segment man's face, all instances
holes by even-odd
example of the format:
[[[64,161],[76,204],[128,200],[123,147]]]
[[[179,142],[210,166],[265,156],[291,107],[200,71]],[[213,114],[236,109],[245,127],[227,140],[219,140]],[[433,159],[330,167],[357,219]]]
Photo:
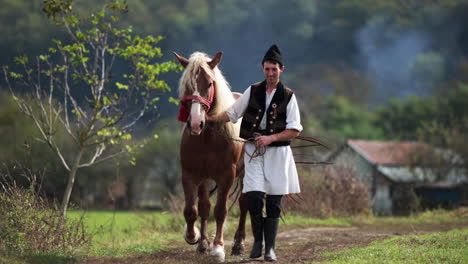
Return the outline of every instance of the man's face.
[[[268,62],[270,61],[265,61],[263,65],[263,72],[266,78],[267,82],[267,84],[276,85],[279,81],[281,73],[284,71],[284,66],[280,66],[280,64],[276,63]]]

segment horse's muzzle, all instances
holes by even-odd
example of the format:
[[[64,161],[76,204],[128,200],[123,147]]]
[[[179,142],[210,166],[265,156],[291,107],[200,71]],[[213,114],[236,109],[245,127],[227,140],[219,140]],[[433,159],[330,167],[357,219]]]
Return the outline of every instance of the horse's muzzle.
[[[200,135],[203,131],[205,127],[205,122],[201,121],[199,125],[195,124],[192,124],[194,125],[193,127],[191,123],[189,120],[188,125],[188,126],[190,130],[191,135],[195,135],[196,136]]]

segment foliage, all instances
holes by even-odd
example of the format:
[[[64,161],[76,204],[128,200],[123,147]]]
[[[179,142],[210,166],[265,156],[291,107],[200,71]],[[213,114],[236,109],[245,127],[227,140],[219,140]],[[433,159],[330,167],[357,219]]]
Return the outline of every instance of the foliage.
[[[445,151],[444,161],[434,163],[433,166],[444,166],[448,168],[466,166],[466,160],[468,160],[468,154],[466,148],[468,143],[468,139],[465,132],[468,127],[468,85],[462,83],[455,88],[451,90],[444,96],[437,97],[433,96],[429,97],[411,97],[406,100],[402,101],[393,100],[388,107],[381,107],[377,112],[377,118],[374,125],[381,127],[386,137],[391,139],[412,140],[417,140],[428,143],[437,148]]]
[[[301,187],[302,191],[299,198],[295,198],[296,202],[290,200],[287,204],[287,210],[295,211],[309,216],[323,218],[343,216],[350,216],[369,213],[369,205],[367,187],[358,180],[356,173],[351,168],[339,167],[331,167],[318,170],[302,171],[302,175],[309,174],[309,176],[301,177]]]
[[[147,140],[149,141],[137,156],[138,161],[137,166],[127,166],[123,168],[122,175],[128,175],[127,180],[130,184],[133,191],[133,196],[131,199],[134,206],[153,207],[168,209],[171,202],[170,200],[172,196],[182,195],[183,192],[181,187],[180,174],[179,148],[180,142],[180,135],[177,131],[181,131],[181,125],[175,120],[162,120],[152,128],[152,136],[153,140]],[[157,197],[153,194],[158,193]]]
[[[387,138],[390,138],[406,140],[415,140],[415,131],[425,122],[437,117],[438,113],[442,110],[439,106],[437,98],[433,97],[423,98],[413,96],[403,101],[395,100],[397,99],[391,100],[387,107],[382,107],[377,110],[377,120],[375,121],[375,125],[381,128]]]
[[[312,64],[306,64],[298,66],[293,72],[285,72],[284,81],[296,91],[300,92],[301,96],[307,97],[307,103],[300,108],[305,107],[308,112],[316,113],[323,108],[322,103],[327,95],[331,95],[345,98],[352,103],[357,104],[366,105],[370,98],[372,98],[372,85],[368,78],[349,65],[341,61],[336,62],[332,62]]]
[[[448,93],[447,96],[439,101],[441,111],[437,113],[436,117],[423,123],[415,132],[419,140],[430,143],[438,148],[446,150],[450,150],[450,152],[446,152],[445,162],[440,165],[450,168],[457,167],[468,169],[468,151],[466,147],[468,143],[467,131],[468,127],[468,85],[462,83],[458,88]]]
[[[375,139],[381,137],[381,131],[379,127],[372,125],[375,119],[375,115],[361,106],[350,103],[345,97],[337,96],[330,96],[325,100],[323,108],[325,113],[323,114],[322,121],[324,128],[328,131],[346,138]]]
[[[121,29],[116,27],[119,12],[127,12],[126,2],[117,1],[106,4],[103,9],[92,14],[88,17],[81,18],[73,13],[72,8],[73,1],[46,0],[44,10],[58,25],[65,27],[70,39],[68,43],[54,39],[55,46],[50,48],[48,54],[36,56],[34,63],[30,63],[28,56],[19,56],[14,60],[24,70],[21,74],[4,66],[4,74],[9,88],[22,112],[32,118],[42,138],[59,158],[63,165],[69,172],[69,181],[62,202],[62,209],[65,214],[69,201],[77,170],[107,160],[124,153],[131,153],[130,163],[135,164],[135,154],[139,146],[131,144],[133,128],[143,115],[156,105],[161,93],[170,91],[168,84],[159,78],[160,74],[180,69],[174,62],[154,62],[162,56],[161,49],[155,46],[163,37],[141,36],[133,36],[131,27]],[[55,137],[58,127],[63,128],[72,140],[76,149],[73,154],[67,157]],[[112,67],[120,63],[127,63],[133,71],[119,72]],[[30,98],[18,95],[20,85],[24,85]],[[86,91],[77,88],[86,87]]]
[[[2,150],[0,153],[0,160],[2,163],[0,170],[0,174],[5,170],[10,169],[9,173],[17,182],[21,186],[25,182],[19,170],[10,170],[19,163],[34,171],[39,170],[48,171],[42,183],[42,190],[43,194],[50,198],[60,197],[63,193],[66,183],[63,178],[66,171],[55,157],[53,152],[49,148],[45,147],[35,126],[33,120],[22,114],[9,93],[0,93],[0,145]],[[58,130],[56,136],[60,145],[64,147],[64,152],[70,152],[71,148],[64,131]]]
[[[287,61],[287,72],[303,72],[305,68],[312,68],[308,72],[314,75],[314,69],[325,69],[348,76],[342,68],[352,68],[357,75],[358,79],[370,81],[369,74],[373,69],[365,69],[367,61],[362,59],[363,48],[370,47],[380,52],[404,35],[416,33],[429,36],[429,40],[422,49],[409,56],[393,56],[407,58],[411,65],[420,65],[422,70],[416,70],[416,76],[423,72],[430,72],[442,66],[447,74],[443,79],[450,80],[455,74],[457,61],[450,58],[466,58],[468,51],[466,41],[468,32],[464,26],[467,22],[468,1],[463,0],[419,1],[355,0],[311,1],[283,1],[259,0],[254,3],[244,0],[221,0],[217,1],[201,0],[179,1],[157,0],[141,0],[128,2],[128,11],[121,21],[121,25],[135,25],[134,30],[140,34],[152,34],[156,31],[169,38],[161,45],[164,50],[169,48],[186,52],[197,50],[205,50],[210,51],[223,49],[230,62],[223,67],[236,90],[258,79],[258,72],[253,72],[268,44],[275,41],[284,49]],[[47,49],[47,41],[58,34],[63,35],[63,30],[46,26],[48,22],[40,13],[40,1],[16,0],[1,0],[0,26],[8,37],[0,39],[2,64],[7,62],[8,55],[17,52],[17,48],[31,52]],[[104,4],[105,0],[82,0],[74,4],[72,11],[84,16],[91,8]],[[374,82],[371,87],[373,96],[361,94],[372,104],[372,100],[378,98],[382,102],[389,98],[380,96],[402,89],[389,82],[385,86],[387,91],[376,91]],[[356,38],[370,26],[376,29],[377,38],[372,41],[361,43]],[[304,81],[301,90],[315,88]],[[405,65],[391,65],[394,70],[406,69]],[[422,58],[429,54],[436,54],[442,58]],[[239,47],[243,47],[242,52],[244,56],[239,56]],[[430,62],[437,62],[437,67],[432,68]],[[381,65],[389,65],[389,61],[382,61]],[[380,80],[386,76],[375,76]],[[312,63],[318,66],[309,67]],[[241,69],[252,69],[247,72]],[[429,80],[433,76],[426,76]]]
[[[386,140],[422,140],[444,148],[454,147],[461,154],[466,143],[463,134],[467,106],[459,89],[460,82],[468,83],[468,33],[466,29],[468,4],[466,0],[419,1],[355,0],[305,1],[285,1],[207,0],[172,1],[164,0],[138,0],[111,6],[124,11],[116,22],[110,21],[113,28],[132,35],[162,34],[168,38],[156,43],[163,50],[173,50],[188,53],[196,50],[225,52],[224,71],[234,90],[240,91],[263,75],[257,69],[266,47],[274,42],[282,48],[287,66],[283,81],[295,91],[301,107],[305,135],[314,135],[331,145],[339,145],[345,137]],[[53,27],[42,11],[42,1],[17,0],[1,0],[0,24],[5,36],[0,41],[0,63],[9,65],[14,77],[19,77],[19,71],[11,65],[11,54],[25,53],[35,68],[38,58],[44,72],[50,71],[47,64],[52,62],[54,75],[64,64],[59,48],[67,55],[71,66],[71,60],[94,62],[92,49],[87,46],[74,46],[66,27]],[[177,169],[176,155],[163,135],[146,149],[134,148],[146,142],[142,138],[154,133],[149,126],[140,126],[137,134],[116,131],[110,128],[101,132],[100,138],[117,143],[127,143],[132,151],[143,151],[135,156],[138,162],[136,167],[125,166],[123,160],[118,167],[129,185],[146,180],[165,181],[156,191],[173,192]],[[63,196],[65,169],[56,169],[58,159],[51,158],[51,151],[37,146],[37,131],[33,131],[31,123],[20,118],[9,106],[7,112],[0,113],[7,118],[0,129],[0,160],[14,159],[21,154],[23,145],[31,145],[35,164],[46,164],[49,173],[44,188],[49,194]],[[91,29],[97,27],[102,34],[109,19],[118,12],[105,9],[103,19],[100,7],[108,2],[104,0],[75,0],[70,10],[69,1],[47,0],[50,5],[46,10],[52,18],[60,18],[60,8],[65,8],[71,26],[79,19],[81,32],[70,27],[76,37],[97,36]],[[94,201],[107,201],[107,188],[116,173],[115,165],[103,163],[80,172],[72,198],[95,197]],[[115,90],[121,101],[131,79],[125,79],[123,74],[135,71],[134,63],[118,54],[105,87],[111,87],[106,99],[102,96],[99,107],[113,107]],[[84,75],[83,80],[73,83],[72,94],[85,112],[94,109],[92,96],[87,81],[95,82],[93,75]],[[72,163],[78,150],[74,147],[73,138],[62,137],[57,143],[67,163]],[[176,112],[173,105],[159,100],[157,116],[170,117]],[[55,84],[53,105],[63,104],[61,85]],[[60,120],[52,120],[51,131],[65,136],[66,130],[60,127]],[[122,150],[122,145],[110,143],[102,155]],[[60,39],[63,43],[54,45],[55,53],[47,52],[52,38]],[[171,86],[176,84],[177,74],[168,74],[166,80]],[[90,161],[96,152],[88,151],[82,159]],[[78,119],[79,112],[69,113],[72,124]],[[406,80],[408,85],[395,81],[394,75]],[[112,116],[102,117],[97,122],[112,121]],[[83,54],[73,57],[70,52],[78,53],[81,47]],[[42,78],[42,88],[47,88],[46,79]],[[1,82],[0,89],[6,88],[6,83]],[[132,24],[132,32],[124,31]],[[20,92],[19,86],[15,86],[15,92]],[[165,145],[157,151],[158,144]],[[96,15],[90,18],[90,10]],[[142,119],[152,118],[145,114]],[[165,60],[171,55],[162,55]],[[388,104],[390,96],[395,98]],[[149,67],[140,70],[151,71]],[[78,43],[86,43],[86,38]]]
[[[418,131],[427,129],[435,123],[447,128],[454,126],[462,120],[468,117],[468,85],[462,83],[451,90],[444,96],[438,96],[418,97],[414,96],[402,101],[394,99],[390,101],[389,106],[381,107],[377,110],[377,116],[374,122],[376,126],[381,127],[386,138],[392,138],[406,140],[414,140],[418,138]]]
[[[466,252],[468,237],[468,230],[456,230],[458,229],[447,232],[400,237],[396,237],[371,243],[369,247],[350,249],[338,252],[322,254],[330,260],[326,263],[425,263],[429,262],[434,263],[466,263],[468,259]]]
[[[0,235],[0,249],[11,254],[24,256],[42,254],[55,254],[72,256],[82,252],[90,244],[90,236],[85,230],[82,217],[78,217],[74,219],[64,218],[59,210],[39,194],[40,188],[35,175],[30,171],[23,168],[24,177],[28,180],[30,185],[25,189],[18,186],[16,182],[8,175],[3,175],[0,181],[1,185],[0,200],[0,211],[2,211],[2,215],[0,215],[0,224],[2,231]]]

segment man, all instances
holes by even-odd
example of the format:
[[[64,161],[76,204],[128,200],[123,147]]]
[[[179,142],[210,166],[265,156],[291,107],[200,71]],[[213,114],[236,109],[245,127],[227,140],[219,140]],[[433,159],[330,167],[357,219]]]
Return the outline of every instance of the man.
[[[254,139],[254,143],[247,142],[245,146],[246,155],[244,155],[245,168],[244,185],[242,192],[246,194],[254,239],[254,244],[249,258],[258,258],[262,256],[263,240],[265,240],[265,251],[264,260],[269,261],[276,261],[275,246],[276,235],[281,211],[281,200],[283,195],[300,192],[298,177],[296,168],[291,149],[289,145],[292,138],[297,137],[302,130],[298,105],[294,93],[287,87],[280,82],[280,77],[285,68],[283,64],[281,53],[277,45],[272,45],[266,53],[262,61],[262,68],[266,79],[261,82],[251,85],[228,111],[216,117],[208,117],[209,121],[230,121],[234,123],[243,116],[240,135],[244,139]],[[265,148],[265,153],[259,156],[253,155],[257,148]],[[266,218],[263,217],[263,209],[266,194]]]

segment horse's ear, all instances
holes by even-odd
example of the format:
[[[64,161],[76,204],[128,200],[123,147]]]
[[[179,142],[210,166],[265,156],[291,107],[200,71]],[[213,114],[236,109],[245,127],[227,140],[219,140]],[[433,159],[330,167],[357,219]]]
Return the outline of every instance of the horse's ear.
[[[189,63],[189,60],[184,57],[180,55],[175,52],[173,52],[175,56],[183,67],[186,68]]]
[[[208,61],[208,65],[209,65],[211,69],[213,69],[220,63],[223,53],[224,52],[220,52],[216,53],[212,60],[209,63]]]

